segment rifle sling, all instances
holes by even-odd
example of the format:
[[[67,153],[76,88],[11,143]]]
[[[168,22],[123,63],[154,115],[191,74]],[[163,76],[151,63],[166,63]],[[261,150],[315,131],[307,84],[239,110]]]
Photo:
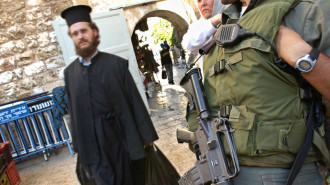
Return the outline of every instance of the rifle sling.
[[[295,179],[299,172],[302,167],[302,166],[311,147],[312,143],[314,130],[315,124],[315,103],[313,100],[312,103],[309,114],[307,122],[305,136],[302,144],[296,156],[295,160],[291,169],[287,180],[286,185],[291,185]]]

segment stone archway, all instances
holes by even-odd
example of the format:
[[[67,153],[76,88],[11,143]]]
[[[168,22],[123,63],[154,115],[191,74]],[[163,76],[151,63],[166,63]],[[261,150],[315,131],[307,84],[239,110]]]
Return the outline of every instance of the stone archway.
[[[140,21],[136,23],[138,24],[143,21],[144,21],[148,18],[153,17],[159,17],[165,19],[170,22],[172,23],[172,24],[175,28],[178,34],[179,40],[182,40],[183,35],[187,32],[188,26],[189,26],[187,22],[179,15],[170,11],[164,10],[155,10],[157,11],[153,11],[147,14],[143,17],[140,20]],[[134,32],[134,29],[133,30]]]
[[[154,75],[157,69],[156,64],[160,64],[160,60],[159,55],[155,52],[157,47],[148,45],[149,44],[144,43],[140,45],[136,36],[135,38],[135,30],[139,30],[144,32],[150,29],[147,24],[147,19],[155,17],[164,19],[170,22],[173,26],[175,30],[175,35],[180,44],[184,34],[185,34],[191,21],[196,18],[194,13],[189,16],[187,9],[190,7],[184,7],[189,5],[183,0],[168,0],[166,1],[157,2],[153,2],[146,4],[141,4],[137,6],[125,7],[123,8],[126,20],[129,33],[132,39],[132,42],[136,57],[138,66],[141,71],[145,77],[145,81],[146,89],[149,89],[149,83],[152,87],[154,83],[159,83],[159,79],[157,80]],[[178,63],[178,61],[173,59],[174,62]],[[180,56],[179,54],[176,56]]]
[[[190,23],[194,20],[196,20],[195,10],[188,4],[184,1],[172,0],[168,0],[164,1],[153,2],[145,4],[140,4],[136,6],[124,7],[124,11],[127,22],[128,29],[131,36],[132,36],[134,30],[137,24],[145,20],[150,17],[159,17],[167,20],[173,24],[177,31],[180,41],[187,30]]]

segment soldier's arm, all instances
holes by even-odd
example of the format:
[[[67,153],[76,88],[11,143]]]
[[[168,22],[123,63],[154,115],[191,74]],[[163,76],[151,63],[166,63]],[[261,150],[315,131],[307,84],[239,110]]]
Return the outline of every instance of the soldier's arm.
[[[277,37],[277,45],[276,43],[278,53],[280,57],[284,59],[290,66],[295,66],[297,60],[302,57],[309,53],[313,48],[306,42],[294,31],[284,26],[280,26]],[[330,58],[322,53],[320,53],[319,57],[313,70],[307,73],[301,75],[322,94],[326,98],[330,101]]]

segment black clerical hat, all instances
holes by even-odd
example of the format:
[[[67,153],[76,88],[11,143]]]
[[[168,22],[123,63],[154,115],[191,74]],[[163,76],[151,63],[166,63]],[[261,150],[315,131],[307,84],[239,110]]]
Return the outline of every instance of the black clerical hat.
[[[76,5],[78,6],[73,6],[66,9],[61,13],[62,18],[66,19],[66,21],[69,27],[73,24],[79,22],[91,22],[91,20],[90,13],[92,9],[89,6],[85,5]]]

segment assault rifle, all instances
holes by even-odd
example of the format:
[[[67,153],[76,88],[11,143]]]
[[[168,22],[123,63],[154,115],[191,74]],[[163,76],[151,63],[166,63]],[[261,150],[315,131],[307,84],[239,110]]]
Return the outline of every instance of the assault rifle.
[[[179,181],[179,185],[200,185],[212,183],[218,185],[233,185],[233,181],[231,179],[237,175],[239,171],[239,166],[232,136],[233,129],[229,126],[226,111],[219,113],[218,117],[214,117],[209,113],[205,99],[205,94],[201,77],[200,68],[192,68],[187,71],[180,83],[181,86],[186,90],[190,104],[197,109],[199,125],[197,130],[193,133],[189,131],[181,129],[177,129],[177,134],[178,142],[181,143],[185,142],[190,143],[194,146],[197,160],[194,167],[187,171]],[[225,147],[226,145],[229,151],[225,151]],[[225,154],[229,152],[229,156]]]

